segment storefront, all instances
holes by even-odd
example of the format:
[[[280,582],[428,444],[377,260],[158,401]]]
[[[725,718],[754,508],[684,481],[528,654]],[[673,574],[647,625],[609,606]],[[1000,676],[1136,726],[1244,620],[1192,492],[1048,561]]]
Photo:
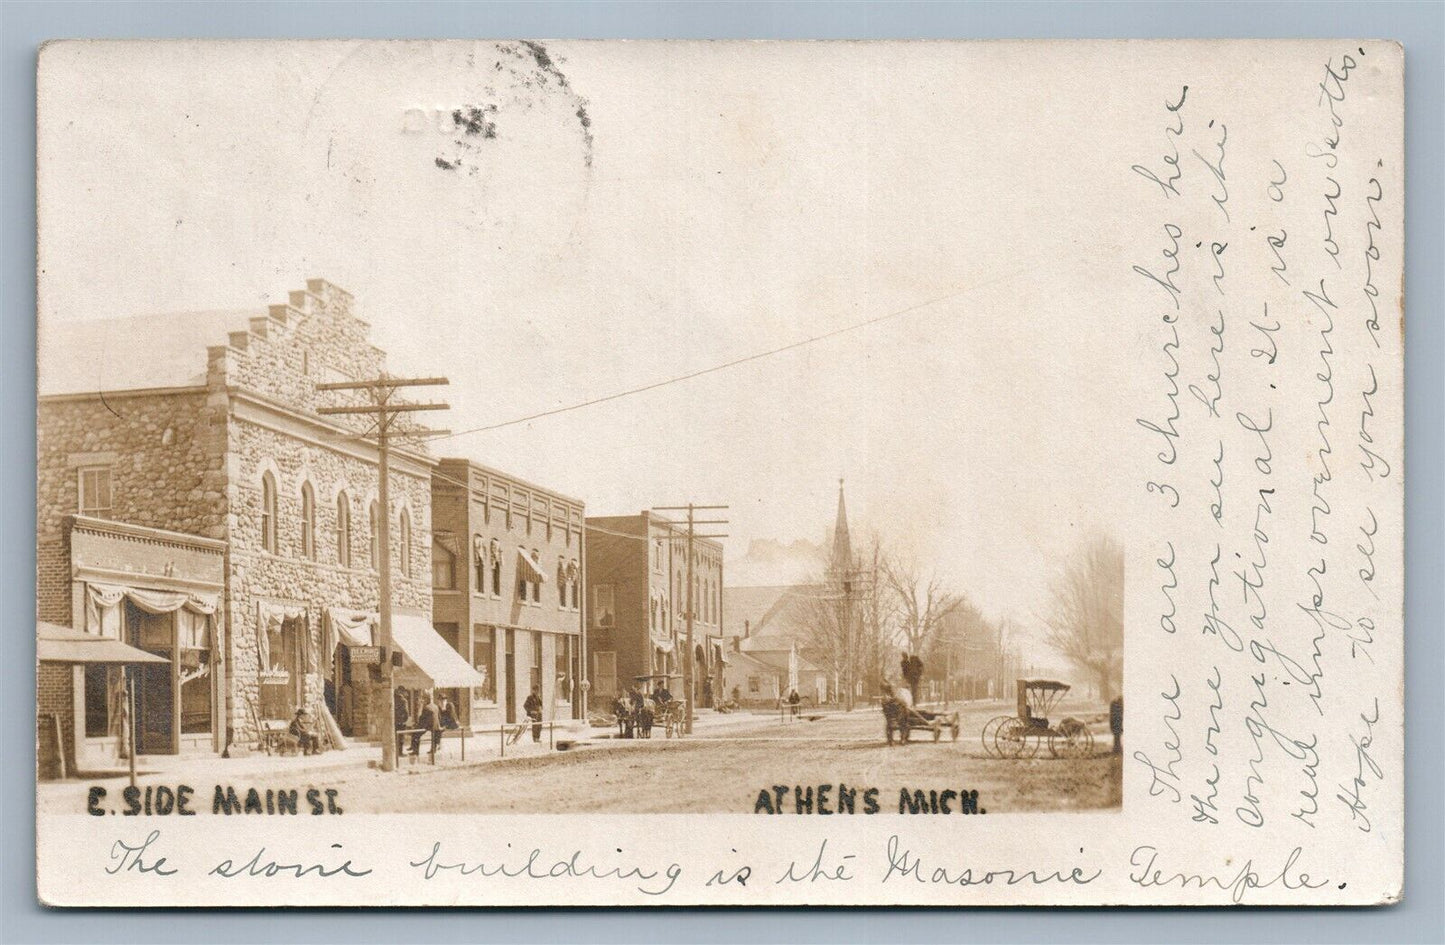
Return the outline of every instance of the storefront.
[[[131,646],[157,659],[133,666],[135,745],[140,755],[223,750],[225,738],[222,597],[223,543],[144,527],[76,517],[71,530],[73,612],[78,631]],[[122,731],[125,670],[117,664],[89,663],[72,667],[77,706],[74,715],[75,758],[81,767],[107,767],[130,751]]]

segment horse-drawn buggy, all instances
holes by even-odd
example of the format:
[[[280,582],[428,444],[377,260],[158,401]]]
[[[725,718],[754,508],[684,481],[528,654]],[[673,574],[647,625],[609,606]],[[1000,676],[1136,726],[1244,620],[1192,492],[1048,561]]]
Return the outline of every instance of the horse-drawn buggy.
[[[1092,753],[1094,741],[1092,734],[1081,720],[1069,717],[1052,724],[1048,717],[1071,687],[1064,682],[1042,679],[1020,679],[1016,681],[1017,699],[1016,715],[995,717],[986,723],[982,731],[982,743],[986,753],[1007,758],[1033,758],[1045,744],[1052,757],[1083,757]]]
[[[680,736],[684,730],[685,705],[669,690],[669,680],[681,678],[675,674],[649,674],[636,676],[632,690],[617,697],[613,707],[619,738],[651,738],[653,727],[660,727],[668,738]]]
[[[958,741],[960,726],[958,712],[934,712],[911,705],[891,692],[887,692],[883,700],[882,706],[885,722],[885,735],[888,746],[893,744],[895,732],[903,745],[909,742],[913,731],[930,731],[934,742],[940,741],[944,730],[950,732],[951,740]]]

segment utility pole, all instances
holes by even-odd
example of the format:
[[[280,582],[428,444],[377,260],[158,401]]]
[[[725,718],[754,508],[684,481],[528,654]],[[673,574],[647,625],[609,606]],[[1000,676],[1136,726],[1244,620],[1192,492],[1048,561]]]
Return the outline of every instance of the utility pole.
[[[393,663],[389,485],[390,464],[389,459],[392,424],[399,415],[420,411],[450,409],[446,403],[410,403],[393,401],[392,397],[398,388],[447,385],[450,381],[446,377],[395,378],[383,374],[374,380],[317,384],[317,391],[361,391],[370,395],[371,404],[319,408],[318,413],[325,416],[362,415],[371,417],[375,422],[374,437],[378,452],[378,511],[377,531],[379,590],[379,644],[382,655],[381,671],[386,695],[382,712],[382,771],[395,771],[397,759],[394,708],[395,701]]]
[[[694,542],[696,538],[724,538],[726,534],[696,535],[696,525],[719,525],[728,524],[726,519],[697,520],[694,515],[697,510],[727,510],[728,505],[696,505],[690,502],[687,506],[654,507],[653,511],[687,511],[686,558],[687,567],[686,588],[686,650],[683,666],[685,701],[684,734],[692,734],[695,701],[693,664],[694,660],[695,580],[694,569]]]

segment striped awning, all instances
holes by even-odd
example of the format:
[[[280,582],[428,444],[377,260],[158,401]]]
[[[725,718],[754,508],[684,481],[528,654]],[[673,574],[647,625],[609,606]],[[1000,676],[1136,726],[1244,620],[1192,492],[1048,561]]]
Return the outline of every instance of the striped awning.
[[[518,548],[519,575],[529,581],[537,583],[545,583],[548,579],[536,563],[522,550]]]

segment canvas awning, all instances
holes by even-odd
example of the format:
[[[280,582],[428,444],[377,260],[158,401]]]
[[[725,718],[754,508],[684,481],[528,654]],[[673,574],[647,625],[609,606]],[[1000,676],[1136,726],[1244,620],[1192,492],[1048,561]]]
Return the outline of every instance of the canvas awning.
[[[373,644],[372,626],[379,618],[375,611],[362,611],[333,607],[328,610],[326,615],[330,624],[330,632],[334,635],[333,640],[339,638],[339,642],[349,646],[369,646]],[[334,641],[327,651],[334,647]]]
[[[153,663],[166,664],[168,660],[117,640],[45,622],[37,621],[37,650],[39,659],[45,662],[127,664]]]
[[[520,549],[518,549],[519,569],[519,575],[528,581],[538,583],[543,583],[547,582],[547,577],[533,560]]]
[[[406,662],[396,675],[398,684],[419,688],[482,687],[486,681],[468,662],[439,635],[425,617],[410,615],[393,615],[391,628],[393,644],[405,654]]]

